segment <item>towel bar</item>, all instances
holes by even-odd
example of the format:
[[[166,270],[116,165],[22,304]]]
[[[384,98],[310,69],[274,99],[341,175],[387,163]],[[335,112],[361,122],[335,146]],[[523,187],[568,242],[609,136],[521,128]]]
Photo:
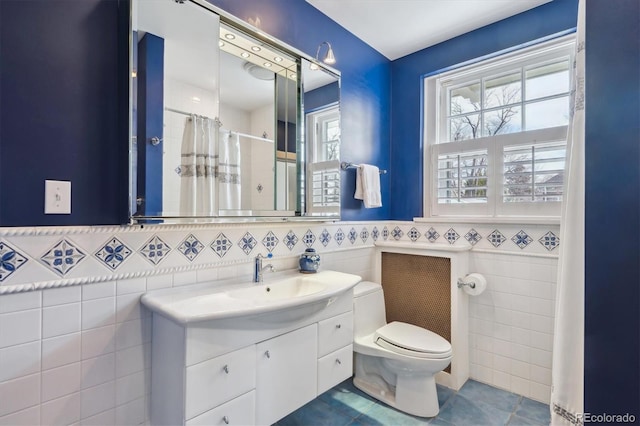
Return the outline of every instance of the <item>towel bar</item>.
[[[340,169],[342,170],[346,170],[349,168],[356,168],[359,166],[356,164],[344,161],[340,163]],[[387,170],[383,169],[379,169],[379,173],[382,174],[386,174],[387,172]]]

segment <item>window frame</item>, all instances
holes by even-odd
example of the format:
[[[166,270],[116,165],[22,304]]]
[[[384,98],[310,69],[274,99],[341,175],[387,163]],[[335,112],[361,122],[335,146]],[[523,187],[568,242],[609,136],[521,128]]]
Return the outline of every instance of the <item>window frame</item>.
[[[526,70],[558,62],[563,58],[569,59],[569,91],[572,86],[572,70],[575,39],[575,35],[571,34],[487,59],[477,61],[440,73],[423,76],[423,114],[424,178],[424,200],[423,205],[425,217],[434,218],[462,218],[471,216],[492,220],[520,218],[544,219],[557,220],[560,215],[561,202],[503,202],[503,152],[505,146],[528,145],[562,140],[566,141],[567,125],[561,126],[448,142],[449,120],[448,89],[462,87],[478,80],[481,84],[481,97],[484,92],[482,85],[483,79],[490,79],[520,70],[522,78],[526,75]],[[487,203],[478,203],[442,204],[438,203],[438,155],[480,151],[487,150],[488,158],[487,178],[489,183],[487,187]],[[535,101],[558,98],[567,94],[538,97]],[[520,105],[530,103],[523,93]],[[526,85],[526,79],[522,79],[522,85]]]

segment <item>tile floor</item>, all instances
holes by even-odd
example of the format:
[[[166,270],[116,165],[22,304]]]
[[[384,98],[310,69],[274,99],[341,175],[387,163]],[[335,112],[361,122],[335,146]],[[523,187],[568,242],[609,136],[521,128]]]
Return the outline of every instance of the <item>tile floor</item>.
[[[470,380],[457,392],[438,385],[437,389],[440,408],[438,416],[434,418],[425,418],[415,417],[398,411],[370,397],[353,386],[352,380],[348,379],[278,422],[276,426],[339,426],[382,425],[389,426],[412,425],[482,426],[505,425],[548,425],[550,421],[549,406],[533,400],[474,381]]]

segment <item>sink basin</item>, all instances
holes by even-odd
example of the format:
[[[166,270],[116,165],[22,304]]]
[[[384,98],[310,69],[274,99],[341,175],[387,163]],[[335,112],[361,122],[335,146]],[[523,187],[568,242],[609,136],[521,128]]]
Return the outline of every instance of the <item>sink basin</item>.
[[[293,277],[268,284],[260,284],[255,286],[227,292],[228,296],[235,299],[253,300],[260,301],[277,300],[293,298],[312,295],[327,289],[327,284],[311,280],[304,277]]]
[[[299,316],[310,315],[328,305],[340,295],[350,290],[361,280],[361,276],[334,271],[324,270],[314,274],[301,274],[297,271],[281,272],[265,276],[265,282],[258,284],[240,280],[189,286],[149,292],[142,296],[141,301],[146,307],[182,325],[206,320],[259,316],[261,320],[278,322],[294,315]]]

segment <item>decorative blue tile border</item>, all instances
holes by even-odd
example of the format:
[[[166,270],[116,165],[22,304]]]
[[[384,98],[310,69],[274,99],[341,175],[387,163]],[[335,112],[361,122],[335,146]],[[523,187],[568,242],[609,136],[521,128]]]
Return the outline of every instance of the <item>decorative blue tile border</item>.
[[[357,238],[357,230],[356,232],[355,228],[351,228],[350,232],[349,230],[348,238],[351,243],[352,244],[354,244],[356,242]]]
[[[142,256],[154,265],[158,265],[166,256],[172,249],[158,236],[154,235],[139,251]]]
[[[360,237],[363,242],[366,242],[369,236],[369,233],[366,227],[362,229],[360,233]]]
[[[48,268],[61,276],[65,275],[82,261],[87,256],[72,243],[66,239],[62,239],[40,258],[41,262],[48,267]]]
[[[436,241],[440,236],[440,235],[432,226],[426,233],[425,235],[428,241],[432,242],[432,243]]]
[[[371,234],[373,240],[376,241],[377,241],[380,235],[380,233],[377,227],[375,226],[374,226],[372,231]]]
[[[99,259],[103,264],[112,270],[116,270],[132,253],[132,250],[114,236],[108,241],[95,253],[95,257]]]
[[[222,259],[231,249],[233,245],[230,239],[223,233],[219,233],[214,240],[210,245],[211,249]]]
[[[415,227],[412,227],[407,234],[411,241],[414,242],[415,242],[420,238],[421,234]]]
[[[193,234],[189,234],[181,243],[178,247],[178,251],[188,259],[191,262],[201,253],[204,248],[204,246]]]
[[[270,254],[275,248],[278,245],[279,241],[278,239],[272,231],[269,231],[265,236],[262,241],[263,244],[267,249]]]
[[[28,260],[25,256],[4,242],[0,242],[0,283],[10,276],[27,262]]]
[[[478,243],[482,238],[482,237],[476,230],[472,228],[465,235],[465,239],[472,245],[474,245]]]
[[[316,238],[313,232],[309,229],[308,229],[306,233],[303,236],[303,241],[306,247],[311,248],[314,243],[316,239]]]
[[[497,229],[493,231],[487,236],[488,241],[496,248],[500,246],[506,241],[506,237],[499,231]]]
[[[397,226],[392,230],[392,235],[393,239],[397,241],[401,239],[404,234],[402,230]]]
[[[510,239],[521,249],[523,249],[527,246],[533,241],[532,239],[525,231],[521,230]]]
[[[246,232],[242,238],[238,241],[238,245],[246,255],[250,254],[257,243],[257,241],[250,232]]]
[[[295,233],[292,230],[288,230],[290,231],[285,235],[284,240],[285,245],[290,251],[294,248],[298,241],[298,238]]]
[[[331,235],[327,229],[325,227],[319,237],[320,241],[325,248],[329,243],[331,239]]]
[[[445,239],[450,243],[448,244],[454,244],[460,237],[460,235],[452,228],[450,228],[450,229],[446,231],[444,235]]]
[[[172,273],[239,263],[244,264],[254,255],[256,246],[260,243],[275,256],[295,256],[307,247],[331,250],[346,250],[373,246],[376,241],[385,240],[423,244],[469,245],[478,251],[488,250],[492,252],[557,257],[559,242],[557,224],[546,227],[542,225],[520,226],[512,224],[499,225],[495,228],[480,224],[430,224],[423,222],[392,222],[316,223],[267,224],[155,225],[120,227],[98,227],[15,229],[0,229],[0,239],[9,234],[16,239],[0,240],[0,294],[49,286],[74,285],[99,280],[122,279],[151,274]],[[112,274],[102,276],[100,272],[88,272],[99,264]],[[69,238],[80,233],[83,247]],[[28,247],[38,247],[30,252],[20,248],[23,243]],[[153,268],[145,267],[138,256],[143,257]],[[162,266],[167,255],[172,258],[169,266]],[[85,276],[78,276],[79,264],[85,265],[81,268]],[[171,255],[172,245],[181,255]],[[51,246],[52,236],[58,236],[57,242]],[[25,263],[27,272],[15,274],[18,269],[25,270]],[[29,282],[21,282],[22,277],[29,277]],[[35,252],[48,247],[44,254]],[[207,244],[216,256],[208,253]],[[32,258],[38,261],[34,264],[27,260]],[[44,265],[46,269],[31,265]],[[349,240],[350,244],[344,245],[344,240]],[[146,238],[146,244],[139,245]]]
[[[553,251],[560,243],[560,239],[552,232],[550,231],[545,234],[538,240],[542,246],[546,248],[549,251]]]

